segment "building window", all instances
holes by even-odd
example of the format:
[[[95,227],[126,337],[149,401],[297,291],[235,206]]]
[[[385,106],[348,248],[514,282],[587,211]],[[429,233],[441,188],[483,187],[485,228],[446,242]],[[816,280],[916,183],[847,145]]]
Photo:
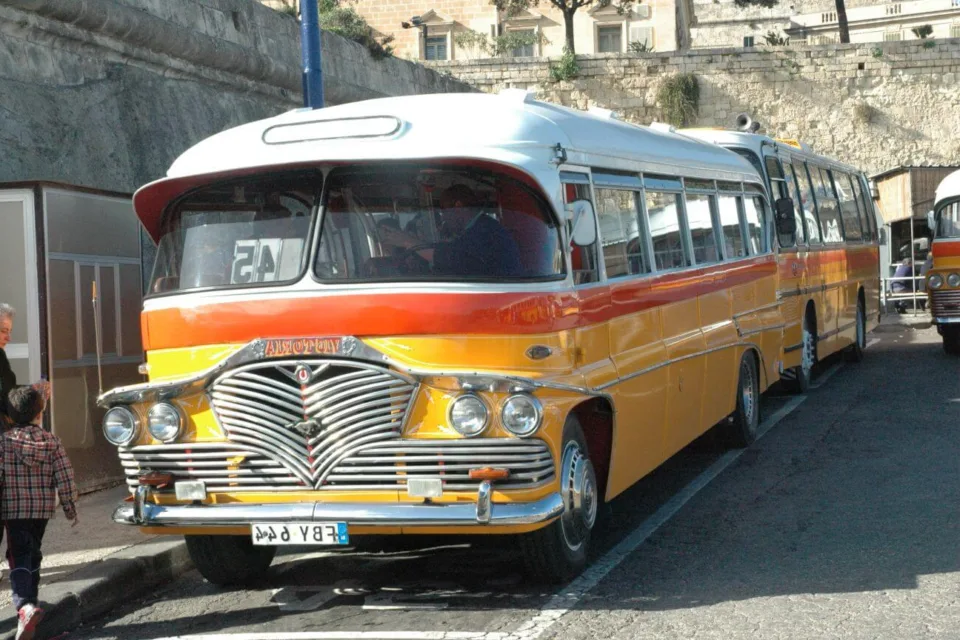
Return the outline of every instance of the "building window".
[[[641,43],[645,46],[647,50],[652,51],[654,47],[654,31],[653,27],[637,26],[630,26],[629,30],[631,50],[635,50],[632,48],[641,46],[632,44],[634,43]]]
[[[622,28],[619,24],[615,26],[608,26],[598,27],[597,32],[597,49],[598,53],[619,53],[623,51],[622,42]]]
[[[825,12],[821,14],[821,23],[825,24],[839,21],[836,12]]]
[[[902,32],[898,31],[893,31],[884,33],[884,41],[899,41],[903,39]]]
[[[425,43],[425,59],[431,61],[448,60],[448,55],[447,38],[445,34],[442,36],[427,36]]]
[[[960,38],[960,24],[954,24],[950,26],[950,38]],[[953,0],[956,2],[960,2],[960,0]]]
[[[960,0],[951,0],[951,6],[957,8],[955,7],[960,7]]]
[[[890,16],[893,15],[900,15],[902,12],[902,5],[899,3],[895,3],[887,6],[886,9],[886,15]]]
[[[743,45],[745,48],[754,47],[755,45],[755,36],[745,36],[743,39]]]
[[[535,56],[535,40],[536,32],[532,29],[526,29],[524,30],[510,30],[510,34],[524,38],[525,42],[512,49],[511,56],[518,58],[531,58]]]

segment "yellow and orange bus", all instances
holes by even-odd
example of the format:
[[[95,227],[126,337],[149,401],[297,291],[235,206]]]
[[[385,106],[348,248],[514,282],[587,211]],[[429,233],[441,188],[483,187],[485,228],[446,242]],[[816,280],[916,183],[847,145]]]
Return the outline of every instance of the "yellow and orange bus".
[[[944,350],[950,355],[960,355],[960,171],[948,175],[938,186],[935,197],[935,207],[930,216],[929,225],[934,235],[932,246],[932,264],[927,274],[926,282],[932,319],[942,337]]]
[[[810,151],[809,146],[794,140],[777,140],[764,135],[741,131],[701,129],[684,132],[689,135],[721,145],[746,158],[764,178],[773,202],[790,199],[794,207],[795,232],[777,234],[779,281],[777,289],[785,324],[783,378],[800,392],[809,386],[812,368],[816,361],[842,349],[851,360],[862,359],[868,331],[880,322],[879,237],[877,216],[866,177],[861,171]]]
[[[776,234],[768,187],[751,163],[731,151],[666,130],[629,125],[605,111],[581,112],[535,101],[526,91],[497,94],[441,95],[382,99],[312,111],[298,111],[232,129],[198,144],[177,159],[166,176],[135,194],[136,214],[160,246],[141,321],[149,382],[104,393],[104,434],[117,446],[132,494],[113,518],[152,533],[183,534],[198,570],[214,584],[244,583],[260,577],[281,544],[337,545],[366,534],[512,535],[534,577],[561,581],[582,570],[599,507],[718,423],[731,444],[744,447],[757,436],[760,394],[799,361],[796,308],[814,301],[819,352],[848,345],[858,354],[873,322],[876,271],[864,256],[875,256],[873,226],[855,247],[833,242],[777,253],[776,237],[793,233],[794,218],[780,215]],[[858,193],[850,183],[837,185],[842,197],[810,211],[835,212],[838,226],[859,206],[841,198]],[[854,175],[830,164],[815,182]],[[860,334],[846,326],[857,317]]]

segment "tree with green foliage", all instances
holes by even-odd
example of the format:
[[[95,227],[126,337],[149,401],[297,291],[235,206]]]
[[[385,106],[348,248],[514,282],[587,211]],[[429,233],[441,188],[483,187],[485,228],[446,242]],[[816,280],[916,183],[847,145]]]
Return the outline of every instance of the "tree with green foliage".
[[[635,0],[622,0],[618,2],[611,0],[543,0],[548,4],[558,9],[563,15],[565,26],[565,51],[575,55],[574,28],[574,17],[578,10],[585,7],[595,6],[599,8],[615,5],[620,14],[629,12]],[[539,6],[540,0],[490,0],[492,4],[509,19],[534,6]]]
[[[850,38],[848,20],[845,4],[845,0],[835,0],[835,4],[837,15],[840,40],[841,43],[850,43]],[[779,4],[779,0],[734,0],[735,5],[742,8],[757,6],[765,8],[771,8]]]
[[[925,39],[933,34],[933,28],[930,24],[926,24],[912,29],[912,32],[920,39]]]
[[[319,12],[319,23],[322,30],[331,32],[358,43],[366,47],[374,59],[382,59],[393,55],[393,48],[391,44],[394,39],[392,35],[378,37],[375,31],[353,7],[347,5],[348,0],[317,0]],[[282,6],[279,10],[297,17],[299,13],[299,0],[293,0],[293,4]]]

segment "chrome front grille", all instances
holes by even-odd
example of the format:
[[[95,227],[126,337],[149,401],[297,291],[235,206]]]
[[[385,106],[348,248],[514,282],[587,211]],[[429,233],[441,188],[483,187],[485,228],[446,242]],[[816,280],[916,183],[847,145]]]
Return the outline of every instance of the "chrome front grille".
[[[940,290],[932,292],[931,299],[931,315],[935,318],[960,318],[960,290]]]
[[[554,464],[547,444],[541,440],[495,439],[469,440],[398,440],[367,445],[335,465],[321,490],[392,490],[405,489],[408,478],[440,478],[446,491],[476,491],[480,482],[469,478],[469,469],[483,467],[505,468],[510,471],[509,479],[496,483],[498,489],[527,489],[544,485],[554,480]],[[193,443],[187,444],[155,445],[119,448],[128,487],[132,490],[137,486],[139,476],[148,471],[170,472],[177,479],[204,480],[208,492],[293,491],[314,489],[276,459],[248,447],[224,443]]]
[[[554,468],[552,456],[545,442],[538,440],[500,439],[472,439],[468,440],[403,440],[367,446],[339,462],[327,477],[330,489],[393,489],[405,487],[408,478],[441,478],[445,490],[477,490],[480,481],[469,479],[469,470],[481,467],[507,468],[510,472],[509,478],[496,484],[498,489],[516,489],[537,487],[554,480]]]
[[[249,448],[223,443],[192,443],[186,444],[151,445],[119,448],[119,455],[128,486],[132,491],[138,484],[138,477],[146,471],[168,472],[180,479],[203,480],[209,492],[225,492],[277,490],[299,490],[311,488],[276,460]]]
[[[230,442],[242,445],[279,462],[309,487],[322,488],[328,474],[337,463],[365,445],[398,438],[416,387],[415,382],[387,369],[354,361],[295,361],[263,362],[234,369],[216,379],[209,391],[214,411]]]

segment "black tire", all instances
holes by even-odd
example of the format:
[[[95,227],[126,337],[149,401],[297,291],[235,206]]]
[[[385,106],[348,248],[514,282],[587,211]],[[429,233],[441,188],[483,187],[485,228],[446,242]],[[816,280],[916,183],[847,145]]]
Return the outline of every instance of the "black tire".
[[[941,331],[943,342],[943,347],[945,352],[950,355],[960,355],[960,326],[954,325],[941,325]]]
[[[750,350],[742,355],[738,371],[738,380],[735,411],[723,424],[724,439],[729,446],[739,448],[748,446],[757,439],[760,417],[760,396],[759,377],[756,357]]]
[[[276,553],[276,547],[268,546],[254,546],[249,536],[197,535],[186,535],[185,539],[189,554],[196,568],[207,581],[219,586],[244,585],[261,578],[271,563]]]
[[[863,361],[866,345],[866,318],[865,311],[862,300],[858,300],[856,319],[856,331],[854,343],[844,351],[844,359],[849,362],[859,363]]]
[[[596,520],[600,499],[597,484],[583,432],[575,416],[570,415],[566,422],[563,435],[560,471],[561,492],[564,496],[565,510],[562,516],[547,526],[519,537],[525,573],[535,581],[549,583],[561,583],[571,579],[583,571],[586,565],[591,532]],[[581,470],[584,478],[584,498],[579,509],[575,508],[573,487],[577,480]],[[568,467],[568,456],[575,456],[575,461]]]
[[[787,388],[792,392],[802,394],[808,391],[812,382],[813,368],[817,361],[817,341],[816,324],[811,313],[806,312],[802,324],[801,349],[801,364],[791,368],[789,378],[785,380]]]

